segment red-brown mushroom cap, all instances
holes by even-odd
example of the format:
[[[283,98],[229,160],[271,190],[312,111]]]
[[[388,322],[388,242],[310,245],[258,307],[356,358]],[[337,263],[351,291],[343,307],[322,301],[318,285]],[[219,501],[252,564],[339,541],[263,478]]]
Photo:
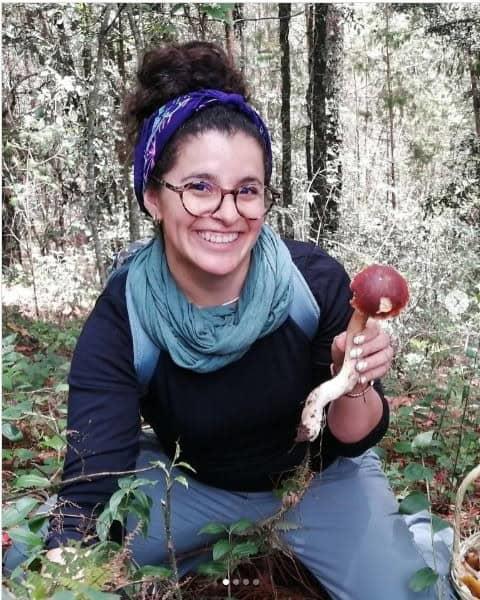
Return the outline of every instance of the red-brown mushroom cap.
[[[391,266],[373,264],[364,269],[355,276],[350,285],[353,295],[351,305],[357,310],[372,317],[383,319],[395,316],[405,307],[409,299],[408,285],[403,276]]]

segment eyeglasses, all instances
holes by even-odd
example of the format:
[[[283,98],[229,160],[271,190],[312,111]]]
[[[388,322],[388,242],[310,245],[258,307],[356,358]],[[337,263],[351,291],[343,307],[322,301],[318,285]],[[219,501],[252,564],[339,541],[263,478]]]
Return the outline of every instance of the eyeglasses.
[[[267,214],[279,196],[278,192],[265,185],[254,183],[245,184],[235,189],[224,189],[212,182],[206,181],[200,181],[190,182],[181,186],[176,186],[164,180],[156,180],[160,185],[164,185],[166,188],[179,194],[184,209],[191,215],[197,217],[204,217],[212,215],[219,210],[226,195],[232,194],[237,211],[242,217],[253,220],[261,218]]]

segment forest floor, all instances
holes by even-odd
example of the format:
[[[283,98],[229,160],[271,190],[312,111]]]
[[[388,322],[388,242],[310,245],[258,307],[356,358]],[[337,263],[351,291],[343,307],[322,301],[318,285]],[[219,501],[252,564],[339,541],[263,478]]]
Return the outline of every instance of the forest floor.
[[[4,396],[2,429],[3,437],[3,547],[7,549],[13,540],[30,544],[32,552],[39,549],[39,529],[45,522],[34,513],[55,487],[51,484],[59,481],[66,442],[66,378],[73,350],[83,319],[65,320],[60,324],[27,318],[11,307],[3,311],[3,380]],[[413,379],[405,372],[385,384],[392,415],[390,429],[377,450],[383,462],[385,471],[405,513],[429,508],[434,516],[434,528],[439,529],[453,522],[456,489],[463,478],[479,460],[479,382],[477,356],[443,357],[433,370]],[[286,600],[327,598],[311,575],[297,563],[277,550],[270,553],[252,556],[230,571],[230,597],[254,600],[273,598]],[[194,575],[182,578],[182,598],[229,598],[223,578]],[[462,532],[466,535],[473,527],[480,528],[480,481],[467,492],[462,507]],[[125,598],[168,598],[154,583],[147,582],[135,596],[123,594]],[[84,596],[64,595],[57,598],[91,598],[86,591]],[[32,574],[29,586],[40,585]],[[38,564],[32,563],[31,570],[39,569]],[[32,589],[23,597],[33,597]],[[115,591],[111,585],[103,590]]]

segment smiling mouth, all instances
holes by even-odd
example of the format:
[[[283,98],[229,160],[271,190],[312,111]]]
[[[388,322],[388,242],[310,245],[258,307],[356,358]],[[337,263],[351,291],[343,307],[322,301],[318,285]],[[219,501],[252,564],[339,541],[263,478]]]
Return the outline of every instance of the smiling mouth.
[[[226,233],[212,232],[202,231],[198,231],[198,236],[206,241],[217,244],[226,244],[231,243],[238,239],[240,233],[236,232]]]

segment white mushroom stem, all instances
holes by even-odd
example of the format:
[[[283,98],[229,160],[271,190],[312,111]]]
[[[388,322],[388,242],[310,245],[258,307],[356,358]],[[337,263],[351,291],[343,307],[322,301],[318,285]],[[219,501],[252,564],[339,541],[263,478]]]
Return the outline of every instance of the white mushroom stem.
[[[314,441],[319,434],[321,426],[323,411],[326,405],[347,393],[352,391],[359,380],[360,374],[355,368],[356,358],[351,358],[350,353],[354,346],[353,340],[365,327],[368,315],[355,310],[347,327],[345,352],[344,361],[340,370],[336,376],[313,389],[306,400],[297,434],[297,441]]]

